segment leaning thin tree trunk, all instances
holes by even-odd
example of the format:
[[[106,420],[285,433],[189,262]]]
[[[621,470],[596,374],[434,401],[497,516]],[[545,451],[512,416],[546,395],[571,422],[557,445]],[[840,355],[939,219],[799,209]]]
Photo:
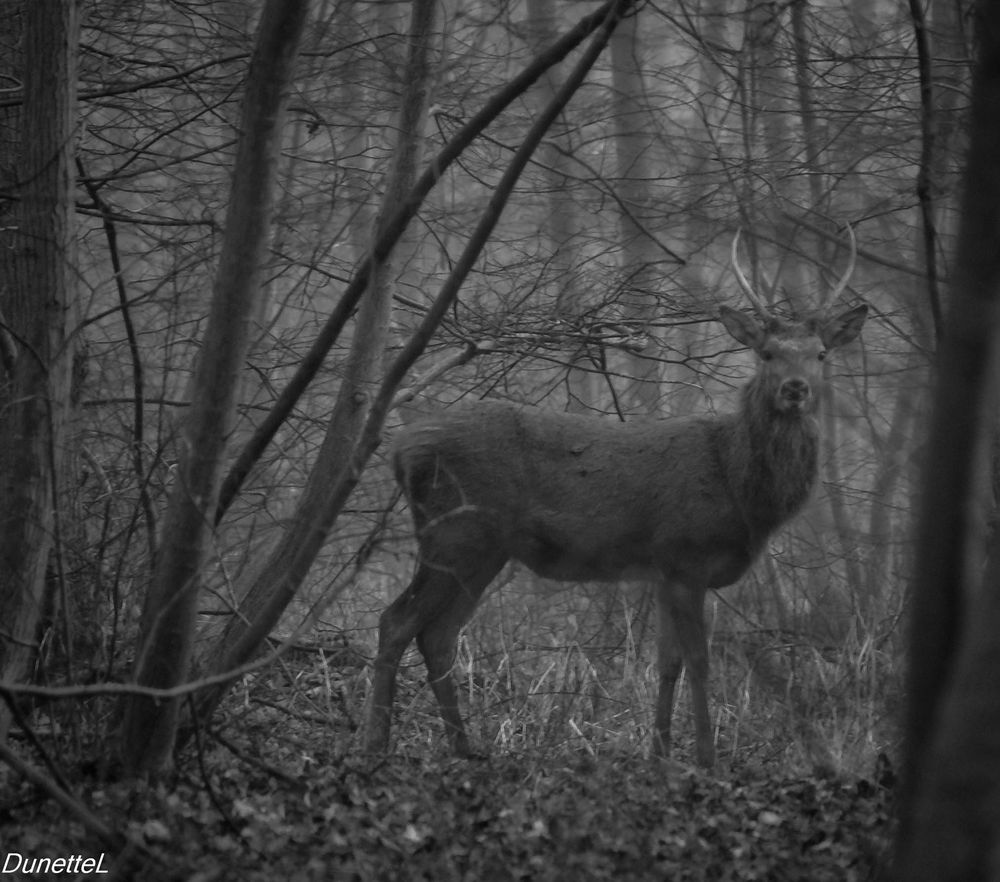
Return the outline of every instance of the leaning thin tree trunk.
[[[288,599],[303,581],[340,509],[331,510],[331,489],[351,477],[345,474],[366,422],[383,372],[392,305],[391,256],[372,260],[368,276],[368,288],[358,310],[351,349],[344,367],[344,374],[320,451],[290,527],[269,559],[239,589],[240,605],[205,658],[206,668],[216,673],[244,660],[275,626],[280,611],[269,605],[275,593],[273,587],[279,580],[294,586]],[[383,235],[385,219],[392,217],[413,186],[420,155],[432,70],[432,48],[437,0],[414,0],[410,25],[409,48],[400,107],[395,162],[389,177],[373,238]],[[208,716],[223,693],[222,688],[205,692],[198,702],[199,716]]]
[[[234,422],[240,375],[250,341],[250,322],[259,293],[259,268],[265,246],[280,148],[285,92],[290,81],[310,0],[268,0],[264,8],[247,85],[230,202],[208,323],[189,397],[192,406],[185,422],[183,452],[165,518],[160,553],[144,605],[135,675],[140,686],[168,688],[185,681],[189,669],[201,573],[211,536],[212,519],[217,502],[228,435]],[[180,699],[155,700],[136,695],[127,701],[121,753],[128,773],[136,774],[158,771],[170,762],[179,713]]]
[[[1000,693],[996,685],[1000,662],[1000,574],[995,555],[984,576],[969,567],[968,540],[973,529],[971,501],[976,491],[976,448],[990,430],[1000,336],[1000,180],[996,159],[1000,150],[1000,3],[983,0],[977,5],[978,57],[973,78],[970,135],[952,296],[939,357],[939,372],[924,475],[910,638],[906,760],[895,873],[900,882],[942,882],[995,879],[1000,844]]]
[[[22,70],[11,70],[7,82],[23,82],[22,108],[6,110],[2,165],[17,177],[3,186],[12,196],[11,213],[0,232],[0,533],[0,680],[15,680],[23,677],[36,651],[36,630],[43,603],[46,569],[58,524],[54,503],[69,409],[73,348],[71,336],[76,324],[76,293],[73,153],[75,142],[78,21],[75,3],[22,2],[23,37],[18,52],[7,57],[22,61]],[[0,704],[0,742],[5,738],[10,721],[7,707]]]
[[[208,659],[208,673],[221,673],[236,668],[250,658],[295,595],[333,525],[358,481],[377,443],[396,388],[423,351],[492,232],[519,177],[544,134],[578,88],[605,47],[614,28],[635,0],[617,0],[609,6],[602,25],[558,94],[529,131],[493,193],[489,205],[449,277],[418,327],[376,388],[369,386],[361,391],[373,396],[369,399],[353,395],[342,406],[349,417],[351,408],[364,408],[367,415],[349,445],[331,436],[340,424],[351,428],[351,423],[337,423],[342,408],[338,400],[328,432],[299,509],[287,534],[244,596],[258,613],[250,626],[235,617]],[[202,692],[195,715],[201,721],[208,717],[226,692],[223,685]],[[347,455],[334,473],[329,451],[334,449]],[[318,476],[336,475],[333,484],[318,480]]]

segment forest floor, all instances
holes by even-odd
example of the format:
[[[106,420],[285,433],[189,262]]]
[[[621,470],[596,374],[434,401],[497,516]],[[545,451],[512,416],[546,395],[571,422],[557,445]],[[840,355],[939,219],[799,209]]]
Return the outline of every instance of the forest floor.
[[[795,771],[780,762],[760,763],[724,755],[711,774],[686,765],[687,744],[678,745],[677,762],[648,759],[643,745],[554,746],[550,749],[514,750],[500,746],[485,760],[451,759],[437,737],[401,744],[391,757],[358,755],[344,712],[335,717],[288,706],[273,682],[268,691],[233,695],[218,734],[205,734],[183,753],[172,776],[154,783],[122,782],[100,767],[110,750],[100,742],[59,752],[49,740],[48,755],[62,757],[57,773],[89,813],[132,844],[117,854],[38,787],[0,763],[0,858],[10,870],[16,862],[50,858],[104,859],[105,879],[178,880],[285,880],[436,880],[677,880],[766,880],[770,882],[861,882],[880,878],[892,830],[893,775],[884,757],[863,772]],[[19,737],[11,742],[23,760],[43,769],[40,754]],[[3,878],[46,878],[15,873]],[[413,727],[399,725],[400,738]]]
[[[550,763],[539,757],[502,756],[483,761],[394,758],[378,764],[314,767],[293,786],[264,771],[232,764],[206,769],[203,777],[138,790],[120,785],[79,786],[80,795],[104,821],[144,845],[127,870],[121,856],[106,855],[104,868],[120,869],[119,878],[207,880],[753,880],[815,882],[877,879],[888,837],[891,793],[873,780],[791,779],[740,771],[709,775],[650,761],[581,758]],[[2,797],[2,854],[99,857],[108,850],[29,787]]]
[[[128,860],[112,853],[36,788],[11,780],[0,798],[0,856],[5,860],[69,857],[99,858],[121,878],[153,880],[494,880],[756,880],[813,882],[878,879],[889,836],[891,789],[869,778],[783,777],[745,768],[709,774],[660,761],[604,756],[553,757],[502,755],[479,761],[460,761],[439,757],[394,757],[380,761],[308,762],[294,779],[258,764],[213,751],[203,757],[199,768],[152,787],[82,780],[73,783],[77,794],[104,823],[142,845]]]

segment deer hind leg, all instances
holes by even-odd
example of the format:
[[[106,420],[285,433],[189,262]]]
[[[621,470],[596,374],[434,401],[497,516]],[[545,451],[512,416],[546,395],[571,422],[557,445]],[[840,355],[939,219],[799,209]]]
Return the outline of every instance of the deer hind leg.
[[[657,732],[654,738],[654,755],[666,756],[669,752],[671,721],[676,681],[680,671],[682,661],[688,672],[695,727],[695,749],[697,762],[705,768],[713,767],[715,758],[714,741],[708,708],[707,688],[709,661],[704,614],[705,591],[679,582],[672,581],[665,583],[658,596],[658,647],[660,682],[656,719]]]
[[[463,573],[455,570],[440,570],[436,577],[450,582],[450,602],[428,621],[417,635],[417,644],[427,667],[429,682],[436,698],[447,735],[455,753],[460,756],[470,756],[472,752],[458,707],[458,696],[452,672],[456,654],[458,636],[462,627],[469,619],[487,587],[506,562],[505,556],[478,556],[473,554],[466,560]],[[476,566],[471,570],[468,565],[474,562]]]
[[[378,648],[374,666],[373,678],[367,705],[363,744],[365,752],[382,753],[388,749],[397,672],[403,653],[423,626],[427,612],[422,600],[432,574],[421,565],[406,590],[380,615]]]
[[[671,727],[676,683],[682,668],[682,658],[669,603],[660,591],[657,596],[657,646],[659,682],[652,750],[654,756],[669,757],[671,745]]]
[[[484,590],[505,562],[505,558],[468,550],[459,566],[450,566],[422,561],[408,587],[381,615],[379,623],[379,643],[367,709],[363,745],[365,752],[380,753],[388,750],[397,673],[403,654],[415,637],[428,670],[429,679],[448,732],[457,753],[468,754],[468,743],[457,708],[457,696],[451,673],[459,630],[471,615]]]

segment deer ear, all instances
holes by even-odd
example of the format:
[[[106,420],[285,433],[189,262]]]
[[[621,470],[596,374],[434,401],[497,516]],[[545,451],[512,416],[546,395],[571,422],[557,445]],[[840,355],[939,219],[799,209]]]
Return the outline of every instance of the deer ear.
[[[756,350],[763,344],[766,338],[766,333],[757,320],[745,313],[724,305],[719,307],[719,318],[731,336],[739,342],[746,346]]]
[[[858,336],[866,319],[868,311],[868,306],[863,304],[826,321],[821,327],[819,335],[827,349],[833,349],[843,346],[852,341]]]

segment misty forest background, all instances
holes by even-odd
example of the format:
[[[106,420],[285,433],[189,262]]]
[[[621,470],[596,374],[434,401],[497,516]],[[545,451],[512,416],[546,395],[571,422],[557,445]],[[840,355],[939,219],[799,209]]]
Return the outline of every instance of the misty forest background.
[[[217,753],[280,786],[353,761],[381,610],[405,587],[415,561],[410,522],[385,457],[396,430],[419,414],[485,396],[619,419],[731,410],[754,365],[714,320],[720,303],[743,307],[728,258],[738,228],[746,272],[778,312],[808,313],[845,270],[849,223],[858,239],[857,266],[843,302],[872,308],[860,341],[830,359],[819,488],[809,504],[741,583],[709,597],[713,709],[721,765],[739,775],[887,781],[900,756],[908,584],[932,371],[958,232],[973,53],[971,4],[954,0],[821,0],[787,3],[686,0],[607,4],[528,0],[233,2],[82,0],[76,40],[31,48],[25,3],[0,4],[0,157],[7,219],[16,217],[31,124],[28,75],[46,65],[63,106],[61,236],[61,301],[28,292],[47,281],[4,261],[2,351],[9,378],[27,350],[50,359],[35,481],[40,521],[5,499],[4,642],[0,640],[7,758],[30,756],[66,793],[83,786],[77,836],[98,836],[86,815],[123,797],[95,784],[122,761],[129,777],[175,768],[195,793],[224,793],[232,775],[211,765]],[[463,634],[456,668],[471,736],[488,752],[559,764],[641,763],[649,747],[656,687],[652,603],[640,585],[556,585],[507,569]],[[417,652],[403,665],[393,738],[418,780],[446,747]],[[516,78],[588,17],[583,47],[611,10],[624,16],[564,107],[558,104],[585,47],[521,85]],[[268,118],[267,74],[254,81],[250,63],[267,63],[262,9],[298,48],[277,46],[273,83],[288,93],[282,124],[256,167],[247,131]],[[188,804],[274,833],[245,788],[235,816],[197,796]],[[443,153],[505,88],[510,94],[495,120],[442,162]],[[547,109],[555,116],[515,183],[504,177]],[[25,476],[25,439],[2,427],[6,476]],[[370,810],[407,776],[389,760],[395,780],[372,797],[340,781],[345,802]],[[409,859],[429,842],[422,819],[406,815],[397,833]],[[184,606],[170,590],[193,600],[163,647],[152,623]],[[685,690],[676,715],[678,760],[691,758]],[[14,317],[35,316],[51,348],[34,349]],[[141,831],[152,848],[184,830],[149,823]],[[128,693],[134,683],[177,690],[168,702]],[[407,204],[417,212],[398,238],[385,232]],[[407,201],[422,173],[434,184],[421,202]],[[180,492],[202,466],[207,492]],[[0,773],[12,786],[27,773],[16,763]],[[237,274],[249,297],[225,300]],[[228,383],[233,401],[203,406]],[[226,351],[237,368],[205,368]],[[757,834],[775,826],[757,810]],[[989,479],[977,504],[993,506]],[[726,810],[717,794],[694,800]],[[21,400],[7,384],[3,407]],[[481,219],[503,209],[491,230]]]

